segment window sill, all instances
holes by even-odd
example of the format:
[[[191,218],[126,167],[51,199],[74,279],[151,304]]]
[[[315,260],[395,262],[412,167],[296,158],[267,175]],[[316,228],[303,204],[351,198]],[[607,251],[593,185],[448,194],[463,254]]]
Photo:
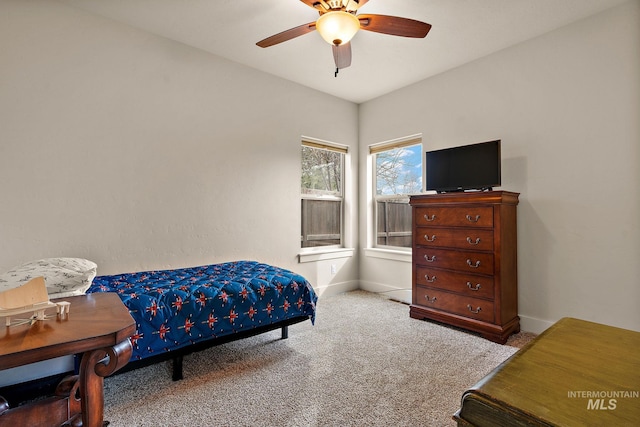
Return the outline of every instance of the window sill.
[[[365,248],[364,251],[365,256],[370,257],[411,263],[412,261],[412,250],[407,251],[390,249],[374,248]]]
[[[318,251],[306,252],[298,254],[299,262],[300,263],[312,262],[325,260],[341,258],[348,258],[353,256],[355,251],[353,248],[335,248]]]

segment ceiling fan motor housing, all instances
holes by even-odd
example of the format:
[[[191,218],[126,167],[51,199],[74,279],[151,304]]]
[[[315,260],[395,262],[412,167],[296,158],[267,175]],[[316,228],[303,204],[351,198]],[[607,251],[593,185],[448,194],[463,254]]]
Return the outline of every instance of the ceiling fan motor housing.
[[[326,8],[327,6],[331,9],[342,9],[343,7],[343,1],[341,0],[325,0],[324,2],[322,1],[319,2],[320,4],[325,3],[323,6]]]

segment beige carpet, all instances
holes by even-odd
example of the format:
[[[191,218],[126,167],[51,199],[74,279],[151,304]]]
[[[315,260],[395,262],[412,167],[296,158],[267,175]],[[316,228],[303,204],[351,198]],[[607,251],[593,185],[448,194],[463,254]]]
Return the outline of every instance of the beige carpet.
[[[451,415],[458,409],[462,393],[516,351],[516,347],[495,344],[477,336],[430,322],[410,319],[408,306],[371,293],[357,291],[319,299],[316,326],[307,322],[290,327],[288,340],[280,340],[278,331],[216,347],[184,357],[184,380],[172,383],[169,361],[105,379],[105,419],[111,422],[110,427],[131,426],[454,426]]]

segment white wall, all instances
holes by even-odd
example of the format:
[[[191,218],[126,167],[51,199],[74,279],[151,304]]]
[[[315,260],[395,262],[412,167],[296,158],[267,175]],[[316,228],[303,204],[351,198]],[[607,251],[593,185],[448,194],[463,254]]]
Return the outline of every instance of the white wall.
[[[539,332],[562,317],[570,316],[640,331],[640,227],[640,1],[633,0],[618,7],[363,104],[360,109],[360,237],[364,247],[371,207],[367,199],[367,145],[415,133],[423,133],[423,147],[427,150],[502,138],[503,171],[502,189],[521,192],[518,214],[519,308],[523,330]],[[360,265],[361,285],[375,290],[411,287],[410,263],[388,260],[382,269],[379,259],[362,255]]]
[[[320,294],[358,287],[356,257],[299,263],[300,239],[300,143],[302,134],[350,146],[347,192],[357,201],[357,105],[251,69],[192,48],[54,2],[3,0],[0,10],[0,272],[32,259],[63,256],[88,258],[98,263],[98,274],[190,266],[241,259],[253,259],[282,266],[304,274]],[[0,386],[66,371],[71,367],[69,359],[4,371]],[[356,208],[349,203],[345,242],[353,247],[357,242]],[[343,119],[327,126],[317,116],[320,111],[331,111]],[[340,269],[336,275],[328,274],[332,263]]]
[[[357,154],[357,105],[257,71],[189,47],[55,2],[3,0],[0,15],[0,153],[0,271],[30,260],[58,256],[84,257],[97,262],[99,274],[188,266],[242,259],[254,259],[283,266],[306,275],[316,288],[345,284],[357,287],[357,267],[355,258],[339,260],[340,274],[330,277],[327,261],[298,264],[300,211],[300,143],[302,135],[344,144]],[[356,245],[357,237],[355,207],[346,224],[348,244]],[[351,158],[350,193],[355,199],[357,162],[355,153]],[[327,126],[317,113],[329,110],[342,119]]]

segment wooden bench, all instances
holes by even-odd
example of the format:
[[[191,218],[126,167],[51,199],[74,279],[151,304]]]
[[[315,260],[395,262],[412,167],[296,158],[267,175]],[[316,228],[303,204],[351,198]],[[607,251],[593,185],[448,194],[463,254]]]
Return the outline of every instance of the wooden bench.
[[[636,332],[571,318],[563,318],[502,364],[473,387],[463,394],[461,408],[453,417],[460,426],[511,426],[640,426],[640,332]]]

